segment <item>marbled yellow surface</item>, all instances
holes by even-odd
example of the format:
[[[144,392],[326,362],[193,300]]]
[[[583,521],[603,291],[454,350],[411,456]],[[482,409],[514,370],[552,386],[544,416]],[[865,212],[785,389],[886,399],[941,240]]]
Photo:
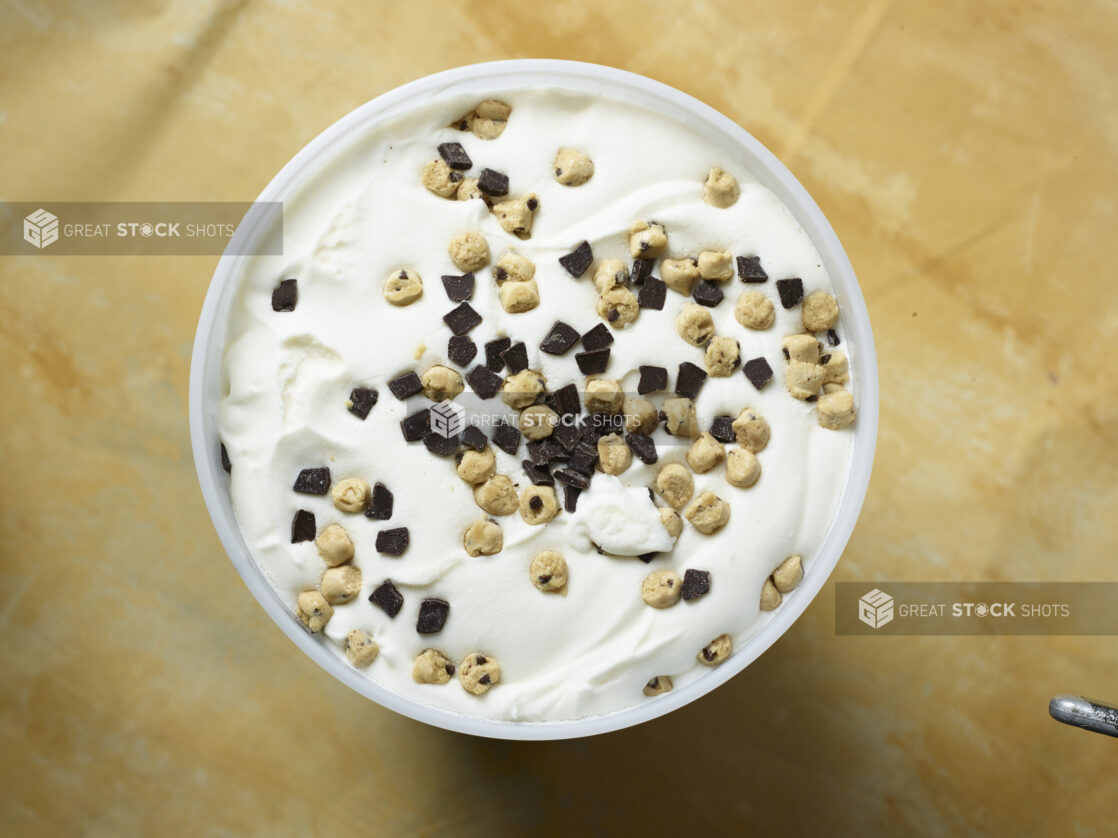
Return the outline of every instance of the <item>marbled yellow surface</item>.
[[[329,678],[285,640],[244,588],[214,536],[195,483],[186,424],[188,360],[194,325],[216,258],[0,257],[0,821],[9,835],[582,834],[731,833],[854,834],[1112,835],[1118,742],[1053,724],[1045,712],[1049,696],[1067,690],[1118,700],[1116,638],[836,638],[830,584],[788,635],[726,687],[661,721],[591,740],[536,745],[482,741],[429,728],[383,711]],[[508,57],[563,57],[610,64],[655,77],[709,102],[748,128],[790,165],[832,220],[861,279],[877,333],[883,400],[877,465],[862,519],[835,577],[842,580],[929,579],[1115,580],[1118,537],[1118,324],[1113,247],[1118,218],[1118,12],[1111,2],[852,1],[644,3],[348,2],[324,11],[293,3],[0,1],[0,200],[250,200],[301,145],[345,112],[402,82],[458,64]]]

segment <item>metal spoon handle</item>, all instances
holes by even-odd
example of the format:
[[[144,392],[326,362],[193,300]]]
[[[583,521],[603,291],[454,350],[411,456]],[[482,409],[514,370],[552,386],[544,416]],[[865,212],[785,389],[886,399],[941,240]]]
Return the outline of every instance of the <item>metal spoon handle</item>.
[[[1073,726],[1118,738],[1118,708],[1095,700],[1076,695],[1060,695],[1051,699],[1049,706],[1049,713],[1055,720]]]

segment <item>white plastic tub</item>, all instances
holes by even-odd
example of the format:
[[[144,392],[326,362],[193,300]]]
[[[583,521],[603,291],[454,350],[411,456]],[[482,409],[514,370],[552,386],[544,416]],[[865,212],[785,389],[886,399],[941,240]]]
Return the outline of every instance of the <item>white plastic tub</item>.
[[[841,307],[859,411],[849,478],[831,529],[798,590],[725,664],[661,697],[609,714],[575,720],[544,722],[510,722],[473,717],[403,698],[369,679],[308,634],[280,599],[253,559],[237,525],[219,455],[216,413],[223,391],[221,368],[226,330],[226,316],[247,257],[254,243],[277,235],[263,216],[243,223],[218,266],[204,302],[193,349],[189,397],[190,427],[196,467],[205,502],[224,548],[251,592],[280,628],[305,653],[340,681],[381,705],[411,718],[450,730],[491,737],[530,740],[574,738],[617,730],[660,716],[693,701],[735,676],[775,642],[795,621],[821,589],[845,547],[859,515],[871,473],[878,423],[878,384],[875,352],[868,314],[854,272],[832,228],[811,197],[778,159],[742,128],[698,100],[648,78],[604,66],[556,60],[518,60],[471,65],[428,76],[384,94],[341,118],[301,150],[271,181],[257,200],[286,201],[315,173],[356,141],[394,118],[434,98],[465,93],[499,97],[501,91],[534,86],[551,86],[606,95],[658,110],[740,150],[741,159],[790,209],[815,245],[830,276]]]

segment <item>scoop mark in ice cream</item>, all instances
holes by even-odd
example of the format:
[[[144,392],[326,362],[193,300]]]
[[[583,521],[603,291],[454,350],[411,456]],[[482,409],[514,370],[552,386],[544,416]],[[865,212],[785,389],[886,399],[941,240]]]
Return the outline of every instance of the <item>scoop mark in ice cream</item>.
[[[584,240],[570,253],[559,258],[559,263],[573,278],[578,279],[583,275],[593,262],[593,252],[590,243]]]
[[[330,470],[327,466],[318,468],[308,468],[300,471],[295,481],[293,488],[295,492],[314,495],[325,495],[329,490],[331,482]]]
[[[273,310],[277,312],[293,312],[298,302],[297,280],[293,278],[282,280],[272,292],[271,302]]]
[[[363,387],[356,387],[351,390],[349,401],[349,405],[347,409],[361,420],[365,420],[376,403],[379,397],[379,393],[376,389]]]
[[[375,547],[378,552],[386,555],[401,556],[408,548],[410,541],[409,531],[407,527],[399,527],[390,529],[382,530],[376,535]]]
[[[394,618],[399,612],[404,602],[404,597],[390,579],[386,579],[369,595],[369,601],[383,610],[390,618]]]

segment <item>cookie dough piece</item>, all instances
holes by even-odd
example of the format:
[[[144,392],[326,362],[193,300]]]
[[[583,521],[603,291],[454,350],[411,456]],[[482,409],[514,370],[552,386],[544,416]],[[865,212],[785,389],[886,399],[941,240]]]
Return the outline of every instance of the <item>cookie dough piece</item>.
[[[297,596],[297,616],[301,623],[312,633],[321,632],[333,615],[334,610],[319,591],[304,591]]]
[[[717,666],[729,658],[732,652],[732,640],[728,634],[722,634],[716,638],[699,652],[697,657],[700,662],[709,666]]]
[[[641,588],[641,597],[644,602],[654,608],[663,609],[676,604],[680,600],[682,585],[682,581],[678,574],[670,570],[662,570],[651,573],[643,580]]]
[[[703,251],[699,256],[697,262],[700,275],[705,279],[716,281],[725,281],[731,279],[735,272],[732,254],[727,251]]]
[[[598,314],[614,329],[619,329],[635,321],[640,311],[637,297],[626,287],[615,287],[600,294],[596,309]]]
[[[685,516],[699,532],[709,535],[718,531],[727,523],[730,517],[730,506],[711,491],[705,491],[690,503],[685,512]]]
[[[722,445],[708,432],[704,432],[697,437],[688,450],[686,457],[688,463],[693,471],[700,474],[708,472],[725,459],[725,452]]]
[[[446,655],[437,649],[424,649],[413,661],[412,674],[413,679],[416,683],[441,685],[448,683],[455,672],[455,668]]]
[[[482,555],[493,555],[501,551],[503,547],[503,531],[498,523],[486,519],[475,520],[466,530],[463,539],[463,546],[469,556],[474,557]]]
[[[667,246],[668,239],[665,228],[656,222],[652,221],[638,220],[630,226],[630,253],[633,258],[653,259],[661,256]]]
[[[593,282],[599,293],[603,294],[615,288],[627,286],[629,280],[627,267],[624,262],[617,260],[603,260],[594,271]]]
[[[450,169],[446,162],[440,158],[427,163],[421,173],[421,182],[429,191],[443,198],[451,198],[455,196],[463,179],[463,175]]]
[[[587,182],[594,175],[594,165],[590,157],[582,152],[567,148],[560,148],[557,154],[553,165],[556,181],[567,186],[579,186]]]
[[[726,481],[737,488],[748,488],[754,485],[760,477],[761,467],[759,460],[753,452],[745,448],[735,448],[730,451],[726,460]]]
[[[752,330],[764,330],[770,328],[775,320],[775,308],[772,302],[763,293],[756,291],[745,291],[739,298],[734,311],[734,316],[741,325]]]
[[[673,397],[664,400],[663,411],[666,429],[673,435],[694,438],[698,436],[699,432],[695,409],[691,399],[684,397]]]
[[[665,529],[672,538],[678,538],[682,531],[682,519],[674,509],[667,507],[660,507],[658,510],[661,522]]]
[[[360,570],[352,564],[345,564],[340,566],[328,568],[323,574],[320,584],[320,589],[323,596],[329,604],[334,605],[344,604],[354,599],[361,592],[362,582],[362,575]]]
[[[670,676],[655,676],[647,682],[642,691],[645,696],[651,697],[672,691],[673,685]]]
[[[349,561],[354,557],[355,552],[353,542],[347,532],[340,524],[331,523],[319,534],[315,541],[319,554],[327,565],[333,567]]]
[[[465,201],[476,198],[484,200],[484,194],[480,191],[477,178],[464,178],[458,185],[456,193],[456,199],[460,201]]]
[[[495,139],[501,135],[507,126],[507,122],[512,110],[511,106],[504,102],[496,99],[487,99],[480,103],[466,118],[469,130],[481,139],[488,140]]]
[[[350,664],[357,668],[364,668],[371,664],[379,654],[379,646],[368,632],[362,629],[353,629],[347,634],[344,645],[345,656]]]
[[[500,669],[499,662],[493,657],[477,652],[470,652],[462,661],[458,668],[458,675],[460,682],[465,690],[473,695],[479,696],[488,691],[491,687],[499,682],[500,676]]]
[[[820,426],[826,429],[835,430],[846,428],[852,425],[856,418],[856,413],[852,394],[845,389],[839,388],[826,393],[819,400],[817,404],[817,412]],[[829,385],[836,388],[838,385]]]
[[[334,506],[340,511],[350,513],[356,513],[363,512],[367,506],[371,495],[371,490],[369,484],[361,478],[346,478],[333,486],[331,492]]]
[[[531,405],[521,412],[519,418],[519,428],[524,437],[533,441],[537,441],[552,435],[559,420],[558,415],[549,407],[545,405]]]
[[[782,603],[782,595],[776,587],[771,577],[766,579],[763,585],[760,600],[760,610],[767,612],[775,610]]]
[[[546,379],[537,371],[527,369],[506,378],[501,390],[501,398],[508,406],[518,410],[525,408],[534,403],[539,396],[543,393],[546,386]]]
[[[803,579],[802,559],[800,555],[792,555],[779,565],[772,575],[773,584],[781,594],[791,593]]]
[[[730,377],[741,365],[740,348],[738,341],[732,338],[723,336],[716,336],[708,344],[705,357],[705,366],[710,375],[716,377]]]
[[[833,328],[837,323],[839,315],[839,309],[835,297],[828,293],[821,291],[816,291],[806,297],[802,304],[802,319],[805,330],[812,332],[826,331]]]
[[[691,498],[694,491],[694,482],[690,473],[683,465],[676,463],[670,463],[661,468],[655,479],[653,487],[655,491],[659,495],[677,511],[682,509]]]
[[[533,262],[524,256],[510,251],[502,256],[494,268],[494,277],[499,284],[506,281],[525,282],[534,279],[536,268]]]
[[[464,391],[464,383],[462,377],[457,371],[443,365],[436,364],[424,371],[420,378],[424,395],[432,401],[437,402],[453,399]]]
[[[782,341],[782,348],[786,358],[790,361],[796,361],[811,364],[818,364],[820,360],[819,342],[813,335],[805,334],[787,335]]]
[[[474,488],[474,499],[478,506],[490,515],[501,516],[512,514],[518,508],[518,499],[515,486],[512,481],[507,475],[497,474]]]
[[[825,372],[823,366],[797,361],[791,361],[786,371],[785,380],[786,386],[790,394],[797,399],[804,400],[817,395],[823,383]]]
[[[625,420],[625,430],[629,433],[636,433],[650,435],[659,423],[659,412],[655,406],[650,400],[643,398],[626,396],[623,402],[622,409]]]
[[[558,513],[560,508],[554,488],[550,486],[532,485],[526,488],[520,498],[518,506],[520,515],[525,522],[532,526],[545,524],[554,519]]]
[[[693,346],[705,346],[714,335],[714,325],[712,316],[708,308],[695,303],[686,303],[674,322],[677,333],[686,341]]]
[[[760,453],[767,445],[771,436],[770,428],[766,420],[752,408],[745,407],[730,425],[740,446],[754,453]]]
[[[534,217],[534,212],[538,209],[539,203],[536,193],[528,193],[517,198],[507,198],[494,205],[491,210],[503,230],[522,239],[530,238]]]
[[[598,467],[605,473],[615,475],[621,474],[629,468],[632,462],[632,452],[625,440],[618,434],[612,433],[598,439],[597,445],[599,458]]]
[[[391,272],[386,279],[383,289],[384,298],[392,305],[403,307],[413,303],[421,297],[423,292],[422,280],[419,274],[410,268],[406,268]]]
[[[620,412],[624,403],[624,393],[619,382],[611,379],[596,378],[589,381],[586,386],[584,398],[588,413],[597,413],[613,415]]]
[[[489,246],[485,238],[479,232],[469,231],[458,235],[452,238],[448,246],[448,252],[452,261],[458,269],[464,272],[472,272],[479,271],[490,262],[490,253]]]
[[[540,300],[538,285],[535,279],[525,281],[515,282],[506,282],[500,286],[498,293],[501,304],[505,311],[509,313],[523,313],[538,307]]]
[[[665,259],[660,264],[661,278],[670,289],[686,296],[690,296],[694,285],[701,277],[697,260],[691,258]]]
[[[568,568],[565,559],[558,551],[548,550],[538,554],[533,558],[529,570],[533,585],[543,592],[565,594],[568,580]]]
[[[495,453],[491,447],[487,446],[481,451],[468,449],[463,452],[457,464],[456,470],[460,478],[470,484],[476,484],[483,483],[495,474],[496,458]]]
[[[822,356],[819,360],[825,371],[824,384],[845,384],[850,380],[848,359],[844,352],[838,351],[833,351]]]
[[[718,167],[714,167],[709,170],[704,186],[703,198],[706,203],[717,208],[726,208],[735,204],[740,195],[740,188],[735,178],[729,173]]]

